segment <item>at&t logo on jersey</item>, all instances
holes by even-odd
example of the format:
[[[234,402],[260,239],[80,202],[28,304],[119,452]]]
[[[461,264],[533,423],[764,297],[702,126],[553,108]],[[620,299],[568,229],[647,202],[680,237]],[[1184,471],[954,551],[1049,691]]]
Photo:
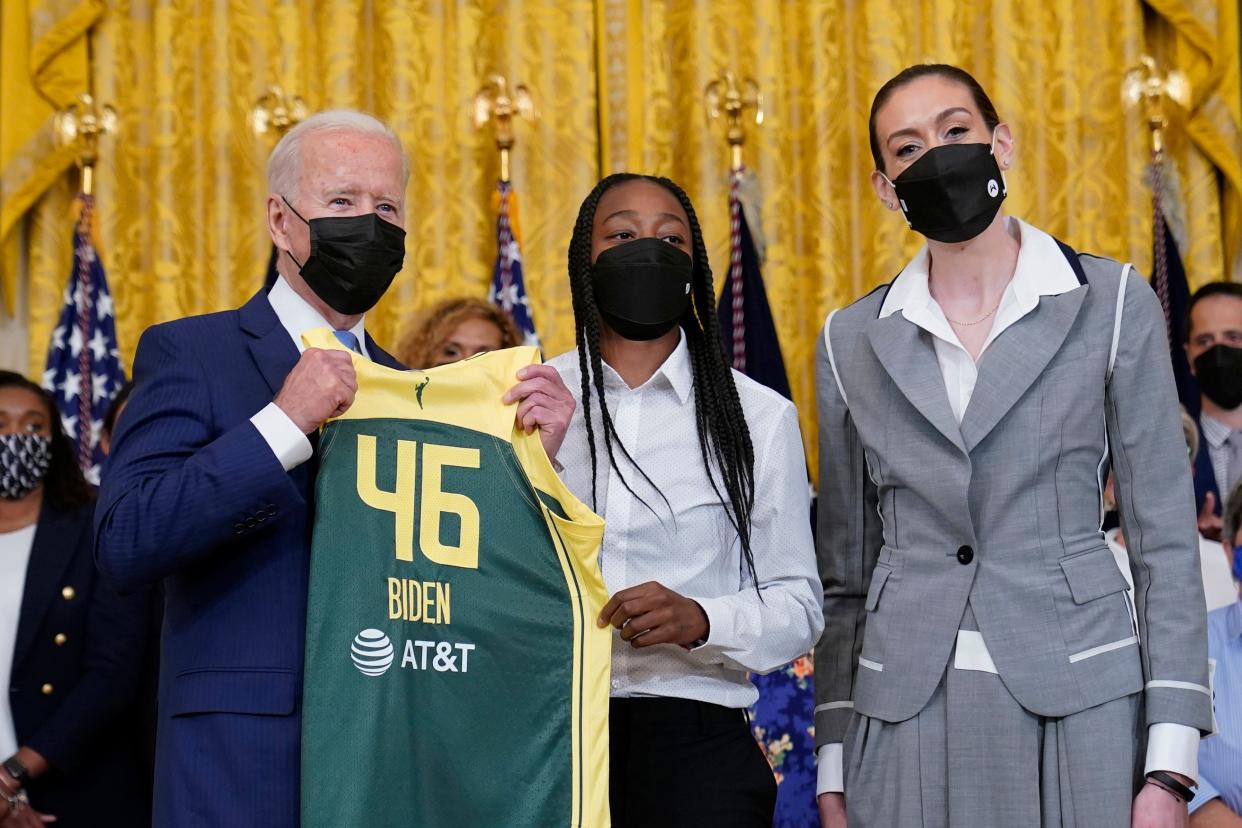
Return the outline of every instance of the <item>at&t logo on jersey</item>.
[[[358,670],[365,675],[373,677],[383,675],[392,665],[395,655],[394,648],[389,638],[381,631],[373,628],[369,628],[360,632],[355,638],[351,647],[351,659]]]
[[[451,673],[469,673],[469,656],[476,648],[473,643],[426,640],[405,640],[400,667],[418,672]],[[363,674],[370,677],[382,676],[392,667],[396,659],[394,644],[388,636],[378,629],[368,628],[359,633],[354,639],[351,646],[351,659],[355,667]]]

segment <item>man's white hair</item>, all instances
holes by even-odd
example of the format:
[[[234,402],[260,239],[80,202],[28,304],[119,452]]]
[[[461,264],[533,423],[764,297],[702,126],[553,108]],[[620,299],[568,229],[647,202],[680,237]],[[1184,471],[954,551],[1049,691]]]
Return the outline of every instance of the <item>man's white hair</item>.
[[[298,192],[302,142],[311,133],[346,132],[382,136],[390,140],[402,163],[403,187],[408,182],[409,161],[395,132],[381,121],[370,114],[350,109],[335,109],[317,113],[302,121],[289,130],[276,145],[268,159],[267,172],[270,192],[284,196],[292,200]]]

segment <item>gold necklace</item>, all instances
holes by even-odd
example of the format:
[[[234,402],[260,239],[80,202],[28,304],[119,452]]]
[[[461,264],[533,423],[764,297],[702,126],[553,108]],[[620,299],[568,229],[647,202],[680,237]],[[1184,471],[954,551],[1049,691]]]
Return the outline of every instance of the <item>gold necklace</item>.
[[[972,322],[962,322],[946,317],[945,318],[954,325],[961,326],[974,326],[980,324],[993,316],[998,311],[999,307],[1003,300],[1004,295],[1003,292],[1001,297],[991,311],[984,316]]]

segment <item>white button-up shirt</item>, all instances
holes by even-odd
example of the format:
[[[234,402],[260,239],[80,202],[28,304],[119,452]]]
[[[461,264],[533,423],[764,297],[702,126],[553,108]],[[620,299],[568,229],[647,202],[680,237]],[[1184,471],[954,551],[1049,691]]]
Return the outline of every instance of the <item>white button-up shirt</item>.
[[[0,533],[0,688],[4,694],[0,701],[0,756],[7,758],[13,755],[20,746],[17,741],[9,694],[10,682],[28,565],[37,528],[37,522],[27,527],[10,532]]]
[[[960,425],[979,377],[977,364],[962,344],[938,304],[931,295],[929,285],[930,252],[924,245],[892,284],[879,315],[883,318],[899,312],[908,320],[933,335],[933,343],[953,414]],[[1001,299],[989,334],[980,353],[980,359],[988,348],[1005,330],[1035,309],[1041,296],[1061,294],[1080,287],[1077,277],[1055,240],[1049,235],[1014,218],[1006,218],[1007,228],[1021,246],[1014,274]]]
[[[951,408],[959,425],[969,405],[978,377],[978,365],[962,344],[930,291],[930,251],[925,244],[892,283],[879,314],[880,318],[899,312],[909,321],[932,334],[935,351]],[[1041,296],[1058,295],[1081,287],[1078,278],[1056,241],[1050,235],[1018,219],[1006,217],[1006,229],[1021,245],[1014,273],[1004,293],[979,358],[1004,331],[1035,309]],[[1194,778],[1197,774],[1198,730],[1175,723],[1159,723],[1150,725],[1145,769],[1172,771]],[[818,752],[817,793],[843,791],[843,759],[841,743],[823,745]],[[997,672],[980,635],[968,632],[958,640],[958,645],[969,644],[970,653],[958,653],[957,664],[969,663],[971,668]]]
[[[1239,471],[1230,467],[1230,447],[1228,443],[1232,430],[1226,425],[1203,413],[1200,417],[1200,422],[1211,464],[1217,483],[1218,490],[1223,496],[1231,491]]]
[[[595,509],[607,521],[599,561],[609,594],[652,580],[700,603],[710,623],[706,644],[688,651],[673,644],[635,650],[614,631],[612,696],[673,696],[741,709],[759,697],[746,672],[768,672],[808,652],[822,631],[822,596],[811,533],[806,465],[795,408],[787,399],[734,371],[735,382],[755,451],[751,545],[762,601],[744,567],[738,535],[707,476],[697,434],[691,360],[685,338],[649,380],[632,390],[606,362],[603,369],[608,405],[620,443],[643,471],[628,461],[614,439],[614,454],[626,482],[611,468],[603,439],[598,396],[592,391],[592,418],[599,460]],[[564,482],[585,504],[592,505],[591,461],[583,416],[575,414],[558,454]],[[576,398],[584,416],[577,351],[550,360]],[[722,494],[726,490],[717,471],[715,484]]]

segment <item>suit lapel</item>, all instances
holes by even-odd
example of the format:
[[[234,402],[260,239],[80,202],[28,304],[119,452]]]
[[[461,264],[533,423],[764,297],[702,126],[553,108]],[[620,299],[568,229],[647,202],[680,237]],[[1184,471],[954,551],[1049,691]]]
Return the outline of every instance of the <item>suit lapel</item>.
[[[367,352],[377,364],[397,370],[406,370],[406,367],[377,345],[369,333],[364,332],[366,343]]]
[[[868,328],[868,335],[873,351],[896,385],[914,407],[952,443],[965,453],[961,432],[953,415],[930,335],[899,313],[870,321]]]
[[[281,324],[264,291],[260,291],[240,309],[240,323],[243,330],[249,337],[247,345],[256,364],[273,396],[279,392],[287,376],[299,359],[299,351],[286,329]]]
[[[1088,288],[1082,287],[1061,294],[1042,296],[1034,310],[1008,328],[990,344],[980,360],[977,382],[961,426],[961,433],[969,452],[984,440],[997,424],[1039,377],[1065,341],[1079,313]]]
[[[76,513],[61,513],[51,508],[45,500],[33,541],[27,570],[15,644],[13,663],[14,669],[18,667],[34,642],[35,636],[52,603],[63,600],[60,581],[78,549],[80,537],[86,526],[86,521],[75,520]]]

